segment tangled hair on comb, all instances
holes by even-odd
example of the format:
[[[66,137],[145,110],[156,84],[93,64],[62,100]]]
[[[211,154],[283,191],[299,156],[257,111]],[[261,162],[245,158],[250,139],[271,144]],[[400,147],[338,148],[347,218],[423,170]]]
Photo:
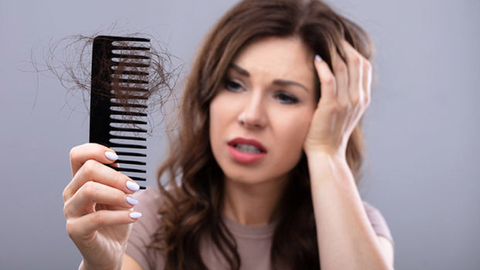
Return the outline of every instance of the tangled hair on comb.
[[[146,63],[149,67],[128,67],[128,59],[120,59],[112,77],[111,85],[116,101],[121,104],[127,104],[129,92],[120,90],[134,85],[139,75],[118,75],[127,70],[142,72],[148,71],[148,75],[141,77],[148,79],[147,90],[140,95],[145,98],[149,117],[149,132],[164,121],[163,115],[168,115],[167,110],[171,110],[175,106],[165,106],[169,102],[176,102],[176,85],[182,74],[183,64],[177,64],[180,60],[169,52],[167,46],[149,35],[142,33],[135,33],[131,34],[122,34],[121,37],[140,37],[150,39],[149,50],[144,53],[150,58]],[[37,61],[32,53],[31,61],[35,71],[42,74],[52,75],[58,79],[63,88],[67,90],[67,94],[74,96],[81,94],[84,103],[88,110],[90,97],[92,57],[92,46],[94,38],[99,35],[94,34],[90,36],[80,35],[69,36],[58,41],[51,41],[42,55],[42,61]],[[122,110],[131,111],[130,107],[124,106]],[[117,41],[119,45],[130,43]],[[157,112],[162,112],[159,119]],[[153,119],[153,115],[158,118]]]

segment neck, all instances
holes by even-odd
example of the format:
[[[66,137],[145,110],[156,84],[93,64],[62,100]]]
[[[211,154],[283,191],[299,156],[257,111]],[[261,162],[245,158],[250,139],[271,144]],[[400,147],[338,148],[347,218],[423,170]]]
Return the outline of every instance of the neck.
[[[276,219],[278,214],[277,209],[283,194],[286,185],[288,181],[287,177],[284,178],[266,182],[253,184],[236,181],[226,178],[225,181],[224,192],[223,211],[226,216],[238,223],[245,225],[265,225],[270,223]]]

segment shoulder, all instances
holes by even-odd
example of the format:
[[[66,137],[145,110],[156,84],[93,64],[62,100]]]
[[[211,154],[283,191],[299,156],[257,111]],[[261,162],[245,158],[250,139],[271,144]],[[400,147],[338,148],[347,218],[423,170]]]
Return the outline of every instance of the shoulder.
[[[137,192],[134,196],[139,202],[135,207],[135,211],[142,213],[142,217],[134,224],[134,229],[138,229],[140,227],[150,234],[156,232],[156,231],[160,225],[160,215],[157,213],[162,203],[161,195],[159,190],[155,188],[149,188],[142,191]]]
[[[367,202],[363,201],[363,204],[368,217],[373,228],[377,235],[381,236],[387,239],[393,244],[393,238],[391,234],[391,232],[385,219],[381,212],[378,209]]]
[[[139,191],[132,195],[136,198],[136,199],[143,202],[152,203],[160,203],[161,199],[161,195],[159,190],[156,188],[149,187],[149,188]],[[140,203],[139,206],[141,205]]]
[[[158,231],[161,224],[161,216],[157,213],[162,203],[162,199],[160,191],[155,188],[147,188],[146,190],[140,191],[133,195],[139,202],[135,207],[135,211],[142,213],[142,217],[137,221],[133,225],[131,233],[129,237],[126,253],[142,266],[143,269],[163,269],[159,266],[163,264],[164,260],[163,255],[160,251],[152,246],[155,235]]]

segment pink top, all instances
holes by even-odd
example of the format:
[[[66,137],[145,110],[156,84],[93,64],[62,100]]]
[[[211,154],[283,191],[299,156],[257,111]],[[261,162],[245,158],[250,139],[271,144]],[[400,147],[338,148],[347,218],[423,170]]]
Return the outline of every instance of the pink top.
[[[144,215],[134,224],[128,243],[126,253],[133,258],[141,265],[144,270],[163,270],[165,263],[164,253],[148,247],[151,243],[154,234],[157,230],[160,223],[160,218],[157,212],[158,206],[161,202],[160,192],[154,188],[148,188],[147,190],[135,193],[135,197],[140,201],[139,205],[135,207],[135,210],[140,212]],[[225,217],[224,221],[227,227],[234,237],[238,246],[238,252],[241,258],[241,270],[253,269],[266,270],[271,270],[270,255],[270,249],[275,227],[275,223],[262,226],[250,226],[239,224]],[[228,264],[210,242],[204,241],[201,248],[202,258],[206,266],[210,269],[229,269]],[[380,212],[368,203],[364,202],[365,209],[372,226],[377,234],[385,237],[393,243],[392,237],[388,226]]]

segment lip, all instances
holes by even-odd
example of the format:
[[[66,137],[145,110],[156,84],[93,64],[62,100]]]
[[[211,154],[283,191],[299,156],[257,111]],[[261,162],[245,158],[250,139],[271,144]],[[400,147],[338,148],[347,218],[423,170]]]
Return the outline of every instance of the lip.
[[[228,149],[230,154],[234,160],[240,163],[247,164],[249,164],[257,162],[264,158],[267,152],[266,148],[259,142],[255,140],[251,139],[240,138],[236,138],[228,142]],[[236,144],[243,144],[255,146],[257,148],[262,152],[260,153],[245,153],[238,150],[235,147]]]

